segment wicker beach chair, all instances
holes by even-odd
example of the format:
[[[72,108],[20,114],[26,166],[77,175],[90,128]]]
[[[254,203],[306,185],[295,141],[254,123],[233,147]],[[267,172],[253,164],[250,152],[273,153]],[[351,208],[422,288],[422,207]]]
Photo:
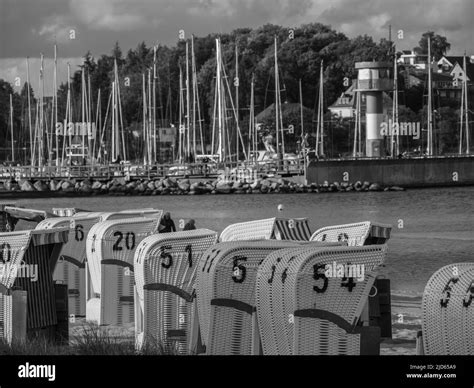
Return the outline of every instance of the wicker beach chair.
[[[18,269],[23,263],[25,254],[31,238],[31,231],[17,231],[15,232],[6,232],[0,233],[0,269],[1,267],[0,276],[0,285],[5,287],[6,289],[10,289],[13,285],[18,274]]]
[[[113,325],[118,326],[134,323],[133,292],[133,259],[135,251],[139,243],[157,230],[160,218],[142,218],[122,219],[100,222],[92,226],[87,237],[86,248],[87,260],[93,295],[87,295],[86,316],[87,320],[97,321],[99,325]]]
[[[270,218],[271,219],[258,220],[234,224],[227,227],[220,235],[220,242],[241,241],[264,240],[268,240],[272,239],[281,240],[309,241],[311,234],[307,218],[294,219]]]
[[[387,242],[390,236],[392,225],[381,224],[368,221],[357,223],[324,227],[318,230],[311,236],[310,241],[327,241],[331,242],[338,241],[347,241],[349,246],[358,246],[378,244],[383,244]]]
[[[294,291],[286,293],[285,298],[289,308],[294,311],[292,318],[294,322],[292,355],[342,355],[373,354],[374,350],[370,348],[371,343],[366,339],[381,329],[375,327],[361,326],[357,325],[373,284],[376,278],[379,267],[383,264],[386,254],[386,245],[373,245],[366,247],[339,247],[323,248],[317,252],[302,255],[290,263],[288,270],[288,289]],[[359,281],[352,278],[326,277],[325,272],[326,266],[349,265],[361,265],[364,270],[364,277]],[[376,340],[377,353],[380,345]]]
[[[57,228],[49,230],[36,230],[0,233],[0,246],[2,250],[3,263],[8,267],[15,267],[7,272],[0,277],[0,284],[8,289],[14,288],[27,292],[27,320],[26,329],[30,334],[42,332],[46,332],[51,334],[58,322],[56,313],[53,277],[53,270],[59,258],[59,254],[63,245],[68,240],[69,228]]]
[[[439,269],[430,279],[425,288],[422,300],[422,337],[417,339],[422,342],[422,347],[418,346],[419,354],[434,355],[474,355],[474,262],[452,264]]]
[[[198,273],[197,291],[198,309],[201,333],[206,349],[206,354],[213,355],[247,355],[259,353],[259,334],[257,320],[255,313],[255,288],[257,271],[259,266],[268,254],[276,250],[298,246],[298,242],[269,240],[271,241],[243,241],[218,244],[211,248],[203,255]]]
[[[138,349],[147,344],[153,346],[158,344],[176,349],[180,354],[195,353],[198,336],[198,323],[195,314],[196,307],[195,298],[195,280],[199,261],[203,253],[217,242],[218,234],[210,230],[201,229],[191,231],[153,235],[144,239],[137,248],[134,261],[136,290],[135,310],[136,314],[136,339]]]
[[[55,281],[60,281],[68,284],[68,305],[69,313],[78,316],[85,316],[86,312],[86,244],[88,233],[92,226],[100,221],[100,218],[77,217],[58,217],[44,220],[37,225],[35,229],[49,229],[61,227],[69,227],[69,235],[68,240],[63,246],[60,253],[60,258],[55,268],[53,277]]]

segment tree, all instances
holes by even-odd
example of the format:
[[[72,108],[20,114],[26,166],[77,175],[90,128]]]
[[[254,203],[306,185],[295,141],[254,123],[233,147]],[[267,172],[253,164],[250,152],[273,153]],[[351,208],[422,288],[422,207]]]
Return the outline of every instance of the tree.
[[[451,46],[446,37],[436,34],[432,31],[428,31],[423,34],[419,42],[419,46],[414,48],[414,51],[419,54],[428,55],[428,37],[431,41],[431,53],[435,60],[437,61],[443,57],[450,50]]]

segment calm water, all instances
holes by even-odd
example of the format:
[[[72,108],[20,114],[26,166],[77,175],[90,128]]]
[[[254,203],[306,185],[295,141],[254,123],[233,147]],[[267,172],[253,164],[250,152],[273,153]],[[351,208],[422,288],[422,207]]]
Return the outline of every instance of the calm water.
[[[194,218],[198,227],[208,228],[220,232],[229,224],[250,220],[280,216],[289,218],[309,217],[312,232],[323,226],[369,220],[392,224],[394,227],[389,245],[389,254],[384,274],[391,279],[393,292],[400,294],[421,294],[428,279],[437,269],[444,265],[457,262],[474,261],[474,187],[467,188],[453,188],[414,190],[402,192],[276,195],[163,196],[155,197],[106,197],[18,200],[17,205],[51,211],[51,207],[75,207],[87,210],[108,211],[136,208],[153,207],[170,211],[177,227],[180,219]],[[280,203],[285,207],[281,213],[276,209]],[[404,228],[398,228],[401,220]]]

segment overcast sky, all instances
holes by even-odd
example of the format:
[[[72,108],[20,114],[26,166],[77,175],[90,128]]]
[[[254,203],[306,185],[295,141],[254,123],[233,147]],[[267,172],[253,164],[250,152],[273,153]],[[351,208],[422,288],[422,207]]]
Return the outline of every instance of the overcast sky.
[[[104,53],[110,53],[115,41],[119,41],[124,54],[143,40],[149,45],[156,43],[173,45],[177,41],[179,29],[184,29],[188,37],[192,34],[202,36],[212,32],[227,32],[240,27],[257,27],[269,22],[294,28],[304,23],[317,22],[327,24],[351,37],[361,34],[368,34],[378,40],[382,37],[388,37],[388,25],[392,25],[393,33],[403,29],[404,39],[396,42],[399,49],[410,49],[417,45],[422,33],[428,30],[447,36],[452,45],[451,54],[474,53],[472,38],[474,34],[474,0],[219,0],[0,0],[0,77],[13,83],[16,75],[24,82],[26,64],[25,59],[29,55],[32,84],[36,88],[39,66],[39,58],[41,51],[46,57],[46,75],[52,68],[49,58],[53,57],[53,43],[57,41],[60,58],[60,80],[64,80],[67,73],[66,63],[70,62],[74,68],[80,62],[79,58],[89,50],[96,57]],[[72,29],[76,39],[70,39]]]

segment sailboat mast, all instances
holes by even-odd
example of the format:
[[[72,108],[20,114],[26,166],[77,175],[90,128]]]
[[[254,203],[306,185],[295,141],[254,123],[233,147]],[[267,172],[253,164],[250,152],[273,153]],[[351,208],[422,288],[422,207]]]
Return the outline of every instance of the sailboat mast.
[[[223,128],[222,105],[222,98],[221,93],[222,95],[221,84],[221,62],[220,43],[219,39],[216,39],[217,68],[216,82],[217,84],[217,99],[218,105],[217,103],[218,125],[218,148],[219,162],[222,162],[224,157],[223,152]]]
[[[278,83],[279,85],[278,78],[278,70],[277,47],[277,38],[275,35],[274,42],[274,63],[275,77],[274,75],[275,81],[275,117],[276,139],[276,151],[278,159],[279,160],[280,159],[279,136],[279,103],[278,105],[279,100],[278,96],[279,90]]]
[[[26,60],[27,68],[27,89],[28,97],[27,95],[28,107],[28,115],[29,127],[30,149],[30,159],[31,157],[30,163],[32,167],[34,163],[33,158],[34,160],[33,147],[33,135],[32,128],[31,107],[31,98],[30,94],[31,88],[30,84],[29,71],[29,59],[27,56]]]
[[[44,69],[44,57],[41,53],[41,59],[40,76],[39,74],[40,80],[40,119],[39,134],[38,161],[39,161],[38,166],[42,168],[43,162],[43,158],[44,150],[43,151],[44,124],[44,73],[43,75]]]
[[[14,142],[13,123],[13,109],[12,94],[10,94],[10,119],[11,137],[11,148],[12,158],[12,162],[15,162],[14,151]]]
[[[464,95],[464,99],[465,107],[464,111],[465,117],[465,122],[466,144],[466,154],[470,154],[470,146],[469,125],[469,117],[468,112],[469,114],[468,95],[467,74],[467,70],[466,55],[464,55],[463,63],[464,73],[463,77]]]
[[[186,40],[186,133],[187,131],[186,138],[187,143],[186,147],[187,159],[189,160],[191,151],[190,146],[190,118],[191,120],[190,113],[190,86],[189,63],[189,44]]]
[[[147,127],[146,123],[147,117],[147,110],[146,106],[147,106],[146,90],[146,86],[145,73],[142,73],[142,96],[143,110],[142,114],[143,126],[143,158],[145,166],[147,163]]]
[[[194,35],[192,35],[191,40],[191,46],[192,78],[193,100],[192,118],[193,138],[193,151],[194,159],[196,156],[196,101],[197,97],[196,92],[196,88],[197,84],[196,79],[196,68],[194,50]]]
[[[153,86],[152,84],[153,90],[153,143],[153,161],[154,163],[157,159],[157,139],[156,118],[156,51],[157,49],[156,44],[153,48],[154,52],[153,61]]]
[[[182,69],[180,65],[179,68],[179,129],[178,136],[179,142],[178,149],[179,161],[180,165],[182,163],[183,143],[184,132],[183,127],[184,126],[183,119],[183,114],[184,108],[183,103],[184,105],[183,96],[183,78]]]
[[[54,48],[54,84],[53,89],[54,87],[53,96],[54,118],[54,128],[58,121],[58,112],[57,89],[57,46],[55,43]],[[58,134],[54,129],[55,137],[56,159],[56,166],[59,166],[59,143]]]
[[[239,147],[239,133],[240,131],[239,118],[239,69],[238,46],[236,41],[235,46],[235,68],[236,73],[234,82],[235,86],[235,96],[236,104],[235,102],[236,110],[236,161],[238,162],[240,158],[239,157],[240,152]]]
[[[324,61],[321,61],[320,76],[320,98],[319,96],[320,110],[319,108],[320,114],[319,120],[320,126],[320,137],[321,135],[320,144],[320,155],[323,156],[324,154],[324,77],[323,73]]]

